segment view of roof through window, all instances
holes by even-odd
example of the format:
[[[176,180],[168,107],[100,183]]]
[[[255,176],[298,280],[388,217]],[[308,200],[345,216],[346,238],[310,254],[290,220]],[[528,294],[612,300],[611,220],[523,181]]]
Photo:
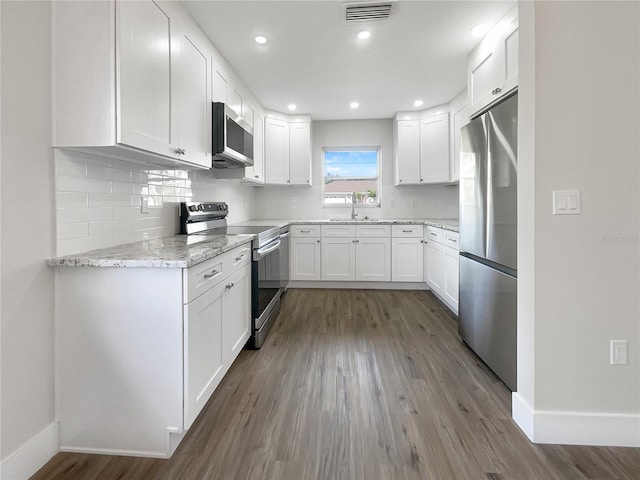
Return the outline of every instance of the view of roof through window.
[[[376,206],[380,204],[379,189],[379,149],[374,147],[354,149],[324,149],[324,190],[323,203],[329,205],[351,204],[353,194],[355,191],[357,204]]]

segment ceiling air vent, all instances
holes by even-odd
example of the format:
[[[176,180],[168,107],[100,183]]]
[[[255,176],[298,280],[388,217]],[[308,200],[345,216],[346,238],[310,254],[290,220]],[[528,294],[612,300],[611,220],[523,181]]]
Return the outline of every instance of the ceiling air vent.
[[[353,3],[345,5],[345,23],[385,20],[388,19],[391,13],[393,2],[386,1],[388,2],[364,3]]]

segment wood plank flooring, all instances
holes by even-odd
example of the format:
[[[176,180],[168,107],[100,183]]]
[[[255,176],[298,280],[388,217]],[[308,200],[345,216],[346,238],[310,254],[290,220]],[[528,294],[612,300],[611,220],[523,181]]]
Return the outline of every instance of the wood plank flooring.
[[[243,351],[171,459],[166,460],[59,453],[31,479],[36,480],[115,479],[243,480],[309,480],[477,479],[500,480],[640,479],[640,449],[537,445],[531,444],[510,418],[510,392],[458,338],[456,321],[429,291],[308,290],[294,289],[285,294],[280,315],[264,347],[258,351]]]

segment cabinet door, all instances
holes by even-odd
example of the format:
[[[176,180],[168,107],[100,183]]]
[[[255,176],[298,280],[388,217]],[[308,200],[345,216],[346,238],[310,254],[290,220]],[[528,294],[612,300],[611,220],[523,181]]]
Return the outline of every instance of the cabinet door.
[[[189,428],[221,380],[224,374],[224,361],[222,347],[222,321],[223,317],[222,298],[226,289],[223,283],[208,291],[188,304],[184,308],[184,330],[183,334],[184,342],[184,425],[185,429]]]
[[[396,185],[403,184],[420,184],[420,125],[418,120],[411,120],[409,121],[397,121],[396,170]]]
[[[355,240],[352,238],[322,238],[322,251],[321,255],[322,267],[322,280],[347,281],[351,281],[355,280]]]
[[[212,97],[214,102],[218,102],[227,103],[227,94],[228,82],[225,74],[217,69],[213,69],[213,92]]]
[[[489,44],[489,40],[485,39],[470,55],[468,61],[467,80],[467,84],[469,99],[469,104],[472,114],[478,111],[488,104],[493,100],[494,96],[493,92],[496,87],[495,82],[495,76],[496,52],[492,45]]]
[[[264,183],[264,118],[258,115],[255,115],[254,128],[254,165],[250,167],[245,167],[245,178],[253,182]]]
[[[420,125],[420,157],[421,183],[441,183],[449,181],[450,161],[449,138],[449,115],[447,113],[421,120]]]
[[[243,101],[242,97],[238,91],[233,88],[227,87],[227,104],[231,110],[241,117],[243,116]]]
[[[318,238],[291,238],[290,269],[290,280],[321,280],[321,240]]]
[[[444,277],[445,273],[444,266],[444,248],[442,244],[432,241],[428,241],[427,248],[428,259],[427,260],[428,270],[426,274],[427,278],[427,284],[432,290],[440,295],[443,295],[444,287]]]
[[[456,315],[458,312],[458,301],[459,279],[459,252],[453,248],[444,246],[443,250],[444,258],[444,271],[445,275],[443,292],[443,296],[445,301]]]
[[[289,123],[284,121],[267,117],[265,121],[265,177],[266,183],[273,184],[289,184]]]
[[[391,242],[390,238],[374,238],[358,238],[356,241],[356,257],[355,280],[360,281],[391,281]]]
[[[199,34],[193,34],[187,31],[181,31],[180,55],[177,76],[179,80],[179,93],[177,105],[179,132],[179,139],[178,146],[184,153],[179,155],[184,161],[204,167],[211,168],[211,80],[210,76],[211,68],[211,58],[205,39],[200,38]]]
[[[311,123],[291,123],[289,127],[290,137],[290,164],[289,169],[290,179],[290,183],[294,185],[311,185]]]
[[[397,282],[424,282],[423,269],[423,244],[421,238],[392,238],[392,281]]]
[[[154,2],[125,2],[117,2],[118,46],[116,55],[117,67],[117,128],[116,139],[119,143],[175,158],[181,158],[176,152],[177,144],[177,112],[172,103],[177,94],[175,74],[172,64],[179,40],[175,20]]]
[[[223,282],[226,290],[222,298],[222,341],[223,363],[226,370],[240,353],[250,336],[251,324],[251,265],[247,264]]]
[[[453,114],[453,135],[454,141],[451,159],[450,176],[451,181],[459,181],[460,177],[460,163],[461,141],[461,129],[469,123],[469,110],[467,105],[465,105]]]
[[[496,78],[496,86],[501,89],[497,96],[503,95],[514,89],[518,84],[518,59],[519,31],[516,19],[503,33],[499,39],[497,47]]]

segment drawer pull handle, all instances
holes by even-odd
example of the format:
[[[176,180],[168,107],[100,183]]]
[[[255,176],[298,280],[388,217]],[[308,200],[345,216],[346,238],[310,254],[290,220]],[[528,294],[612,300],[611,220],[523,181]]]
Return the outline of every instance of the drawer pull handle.
[[[414,231],[411,229],[403,229],[402,232],[405,233],[411,233]]]
[[[447,240],[453,243],[457,243],[459,241],[456,239],[452,238],[448,238]]]
[[[311,233],[311,231],[309,230],[300,230],[300,233]]]
[[[213,270],[213,271],[204,275],[204,278],[210,278],[214,277],[220,273],[221,272],[217,270]]]
[[[437,237],[437,234],[433,232],[429,232],[430,235],[435,237],[436,235]]]
[[[227,284],[226,287],[228,289],[229,289],[233,288],[235,284],[234,282],[231,282]]]
[[[236,257],[235,258],[236,261],[239,261],[246,257],[246,254],[242,254]]]

